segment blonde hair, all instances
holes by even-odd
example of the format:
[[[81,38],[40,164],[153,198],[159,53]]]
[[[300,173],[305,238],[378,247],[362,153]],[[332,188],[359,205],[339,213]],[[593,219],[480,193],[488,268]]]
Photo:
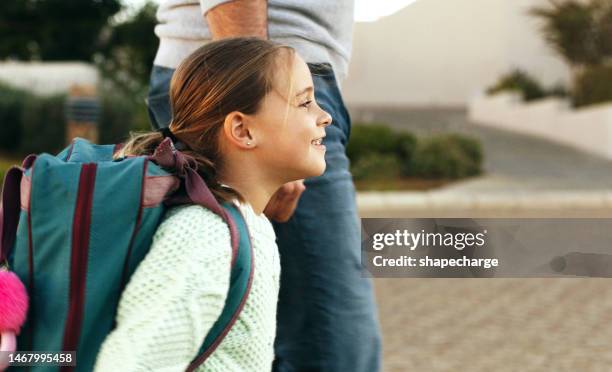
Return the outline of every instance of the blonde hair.
[[[222,162],[220,147],[220,135],[226,115],[234,111],[238,111],[247,114],[254,114],[259,110],[262,100],[273,88],[273,74],[275,70],[275,62],[281,50],[287,50],[293,55],[293,48],[262,39],[241,37],[221,40],[209,43],[194,52],[182,62],[173,75],[170,87],[170,101],[172,117],[169,127],[172,133],[179,141],[187,146],[183,153],[194,158],[198,166],[197,171],[203,178],[215,197],[221,202],[236,198],[244,202],[243,197],[236,191],[220,184],[217,178]],[[147,132],[131,136],[119,155],[151,155],[164,137],[160,132]]]

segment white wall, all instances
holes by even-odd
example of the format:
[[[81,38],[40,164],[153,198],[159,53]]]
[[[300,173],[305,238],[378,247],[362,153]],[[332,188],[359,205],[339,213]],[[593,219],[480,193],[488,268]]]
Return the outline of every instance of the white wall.
[[[43,63],[31,62],[0,62],[0,81],[16,87],[25,89],[38,94],[46,95],[60,93],[66,93],[73,84],[81,85],[96,86],[98,82],[98,73],[96,68],[86,63],[76,62],[47,62]]]
[[[568,70],[564,63],[544,43],[539,33],[537,20],[525,14],[531,6],[545,4],[547,0],[420,0],[395,14],[371,23],[356,23],[354,33],[353,54],[348,77],[342,87],[347,103],[353,105],[398,106],[465,106],[469,99],[496,81],[500,75],[515,67],[521,67],[538,77],[543,83],[551,85],[559,81],[567,81]]]
[[[470,122],[533,136],[568,145],[590,153],[612,159],[612,104],[603,104],[590,106],[576,110],[571,108],[569,101],[557,98],[550,98],[524,103],[518,94],[510,93],[501,93],[491,96],[482,96],[472,99],[468,108],[468,115]]]

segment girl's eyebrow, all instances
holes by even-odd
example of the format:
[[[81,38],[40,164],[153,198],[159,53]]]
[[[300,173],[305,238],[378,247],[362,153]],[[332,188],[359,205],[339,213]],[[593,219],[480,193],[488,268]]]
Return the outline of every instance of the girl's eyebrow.
[[[308,92],[310,92],[314,90],[315,89],[311,86],[309,86],[307,87],[296,94],[296,97],[300,96]]]

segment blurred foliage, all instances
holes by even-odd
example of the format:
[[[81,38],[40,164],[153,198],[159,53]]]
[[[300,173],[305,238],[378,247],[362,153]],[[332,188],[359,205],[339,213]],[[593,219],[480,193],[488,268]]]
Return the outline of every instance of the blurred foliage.
[[[521,94],[525,101],[529,101],[545,97],[545,89],[538,83],[534,77],[530,76],[527,72],[517,69],[505,75],[501,76],[499,80],[491,87],[487,89],[487,94],[494,94],[503,91],[514,91]]]
[[[0,83],[0,124],[2,127],[2,136],[0,136],[0,151],[7,152],[14,152],[19,150],[20,143],[22,136],[22,130],[21,119],[23,114],[24,102],[31,94],[23,90],[13,88]]]
[[[142,131],[151,129],[145,102],[147,93],[150,75],[158,45],[158,39],[154,32],[154,28],[157,23],[156,18],[157,5],[149,0],[132,15],[124,20],[109,27],[102,39],[102,46],[94,61],[102,76],[102,80],[99,89],[101,100],[101,114],[99,123],[100,137],[100,143],[117,143],[126,139],[130,131]]]
[[[347,155],[352,163],[357,163],[361,157],[365,157],[370,153],[385,154],[389,154],[397,157],[401,164],[406,164],[410,162],[413,153],[416,146],[417,138],[411,133],[407,132],[397,133],[387,126],[381,123],[372,123],[368,124],[356,123],[351,128],[350,140],[347,146]]]
[[[477,175],[482,172],[482,160],[483,156],[481,146],[477,140],[467,137],[455,134],[440,134],[424,139],[420,141],[415,152],[412,164],[412,174],[427,178],[448,178],[455,179]]]
[[[65,95],[43,96],[38,96],[25,91],[4,85],[0,85],[0,122],[3,128],[3,134],[0,140],[0,152],[25,155],[29,153],[48,152],[53,152],[62,148],[65,140],[65,117],[64,113],[65,101]]]
[[[117,93],[124,94],[126,99],[131,100],[136,104],[142,105],[145,97],[150,75],[158,45],[158,39],[154,32],[154,28],[157,22],[155,14],[158,6],[152,2],[147,2],[133,15],[125,20],[108,28],[101,39],[101,47],[95,58],[95,62],[99,69],[106,84]]]
[[[352,175],[355,180],[374,179],[382,179],[386,180],[398,178],[401,174],[401,165],[398,157],[392,154],[386,154],[374,152],[369,152],[359,158],[359,159],[351,168]]]
[[[548,6],[535,7],[530,10],[530,14],[542,19],[542,33],[545,39],[567,62],[572,67],[573,77],[571,95],[575,106],[584,106],[608,101],[612,101],[612,74],[610,74],[612,63],[612,0],[550,0]]]
[[[612,66],[594,66],[587,69],[578,76],[576,80],[576,84],[574,90],[574,103],[576,107],[612,101]]]
[[[25,154],[45,152],[54,153],[59,151],[65,147],[66,129],[65,107],[66,97],[65,95],[60,94],[51,96],[41,96],[31,95],[24,101],[23,108],[23,114],[21,119],[22,131],[22,135],[20,143],[20,152]]]
[[[491,94],[501,91],[517,91],[521,93],[525,102],[549,96],[570,97],[576,107],[612,101],[612,0],[550,0],[548,5],[535,7],[528,12],[542,21],[541,31],[545,39],[551,46],[572,68],[572,84],[569,90],[560,85],[547,89],[543,88],[534,77],[523,71],[515,70],[508,74],[501,77],[495,85],[489,88],[487,92]]]
[[[0,59],[55,61],[82,61],[95,63],[101,73],[104,84],[112,86],[116,93],[124,94],[125,98],[136,104],[142,104],[145,97],[149,78],[158,43],[154,30],[156,23],[155,15],[157,6],[153,1],[147,2],[133,14],[118,22],[114,17],[125,7],[121,0],[93,0],[84,1],[62,0],[12,0],[0,2],[0,46]]]
[[[99,121],[99,143],[105,144],[122,142],[123,139],[127,138],[130,128],[129,124],[133,120],[132,105],[122,100],[108,95],[101,97],[101,107]]]
[[[566,86],[560,83],[558,83],[547,90],[546,95],[550,97],[566,98],[571,96],[571,93]]]
[[[396,134],[396,138],[395,153],[397,157],[400,162],[400,170],[402,174],[407,175],[410,173],[410,168],[413,158],[414,153],[416,149],[418,141],[417,137],[413,134],[409,132],[401,132]]]
[[[150,130],[145,101],[149,77],[157,47],[158,40],[154,33],[156,5],[151,1],[130,14],[126,13],[119,18],[115,17],[126,5],[120,0],[11,0],[0,3],[0,58],[24,61],[82,61],[94,63],[100,71],[101,80],[97,90],[100,99],[99,138],[101,143],[115,143],[126,139],[130,130]],[[66,126],[65,111],[65,96],[39,96],[24,90],[0,85],[0,124],[2,128],[0,139],[0,178],[14,159],[29,153],[55,152],[64,147]]]
[[[557,97],[566,97],[570,94],[562,84],[558,84],[549,88],[545,88],[538,82],[536,78],[525,71],[518,69],[516,69],[505,75],[502,75],[496,83],[487,89],[487,94],[494,94],[505,91],[516,92],[520,94],[524,101],[530,101],[552,96]]]
[[[99,38],[101,30],[106,26],[113,15],[120,11],[121,7],[120,0],[105,0],[85,1],[63,0],[10,0],[0,2],[0,58],[7,58],[19,60],[40,60],[49,61],[68,60],[91,61],[95,51],[99,48]]]
[[[473,137],[454,133],[444,135],[457,146],[458,146],[463,153],[470,159],[474,166],[472,169],[475,175],[481,172],[481,167],[484,160],[484,155],[482,147],[479,140]]]
[[[47,152],[52,153],[62,149],[65,145],[65,134],[66,126],[65,109],[66,95],[40,96],[4,85],[0,85],[0,124],[3,128],[0,140],[0,154],[12,154],[25,155],[31,153]],[[98,125],[100,143],[116,143],[125,140],[128,136],[129,131],[142,131],[151,129],[145,104],[135,105],[129,100],[113,91],[100,91],[100,115]]]
[[[351,135],[347,148],[347,155],[351,161],[351,171],[356,181],[373,180],[381,179],[388,180],[397,179],[401,177],[421,177],[431,179],[451,179],[472,176],[481,173],[483,158],[483,152],[479,141],[467,136],[456,134],[446,134],[423,138],[418,138],[410,132],[396,132],[384,124],[378,123],[369,124],[363,123],[356,123],[351,130]]]
[[[356,163],[361,157],[373,152],[383,154],[390,154],[395,151],[396,143],[396,135],[391,128],[381,123],[370,123],[365,125],[360,123],[355,123],[351,129],[350,139],[346,149],[347,155],[352,162]]]
[[[102,92],[100,99],[101,106],[99,122],[99,143],[118,143],[127,139],[130,131],[140,131],[151,130],[145,103],[136,106],[132,101],[124,99],[123,95],[118,95],[111,90]]]
[[[593,0],[589,1],[573,0],[558,1],[550,0],[548,6],[531,8],[530,13],[543,21],[542,32],[547,42],[572,66],[590,65],[597,65],[612,57],[612,0]]]

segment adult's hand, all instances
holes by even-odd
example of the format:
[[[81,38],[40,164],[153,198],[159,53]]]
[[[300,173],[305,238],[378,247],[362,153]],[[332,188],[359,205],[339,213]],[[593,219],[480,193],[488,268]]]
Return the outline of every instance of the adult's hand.
[[[290,219],[294,212],[301,195],[306,188],[302,180],[298,180],[287,183],[280,187],[271,198],[263,212],[268,218],[277,222],[285,222]]]
[[[254,36],[264,39],[268,39],[267,18],[267,0],[234,0],[219,4],[206,12],[205,17],[213,40],[217,40],[225,38],[235,37]]]

